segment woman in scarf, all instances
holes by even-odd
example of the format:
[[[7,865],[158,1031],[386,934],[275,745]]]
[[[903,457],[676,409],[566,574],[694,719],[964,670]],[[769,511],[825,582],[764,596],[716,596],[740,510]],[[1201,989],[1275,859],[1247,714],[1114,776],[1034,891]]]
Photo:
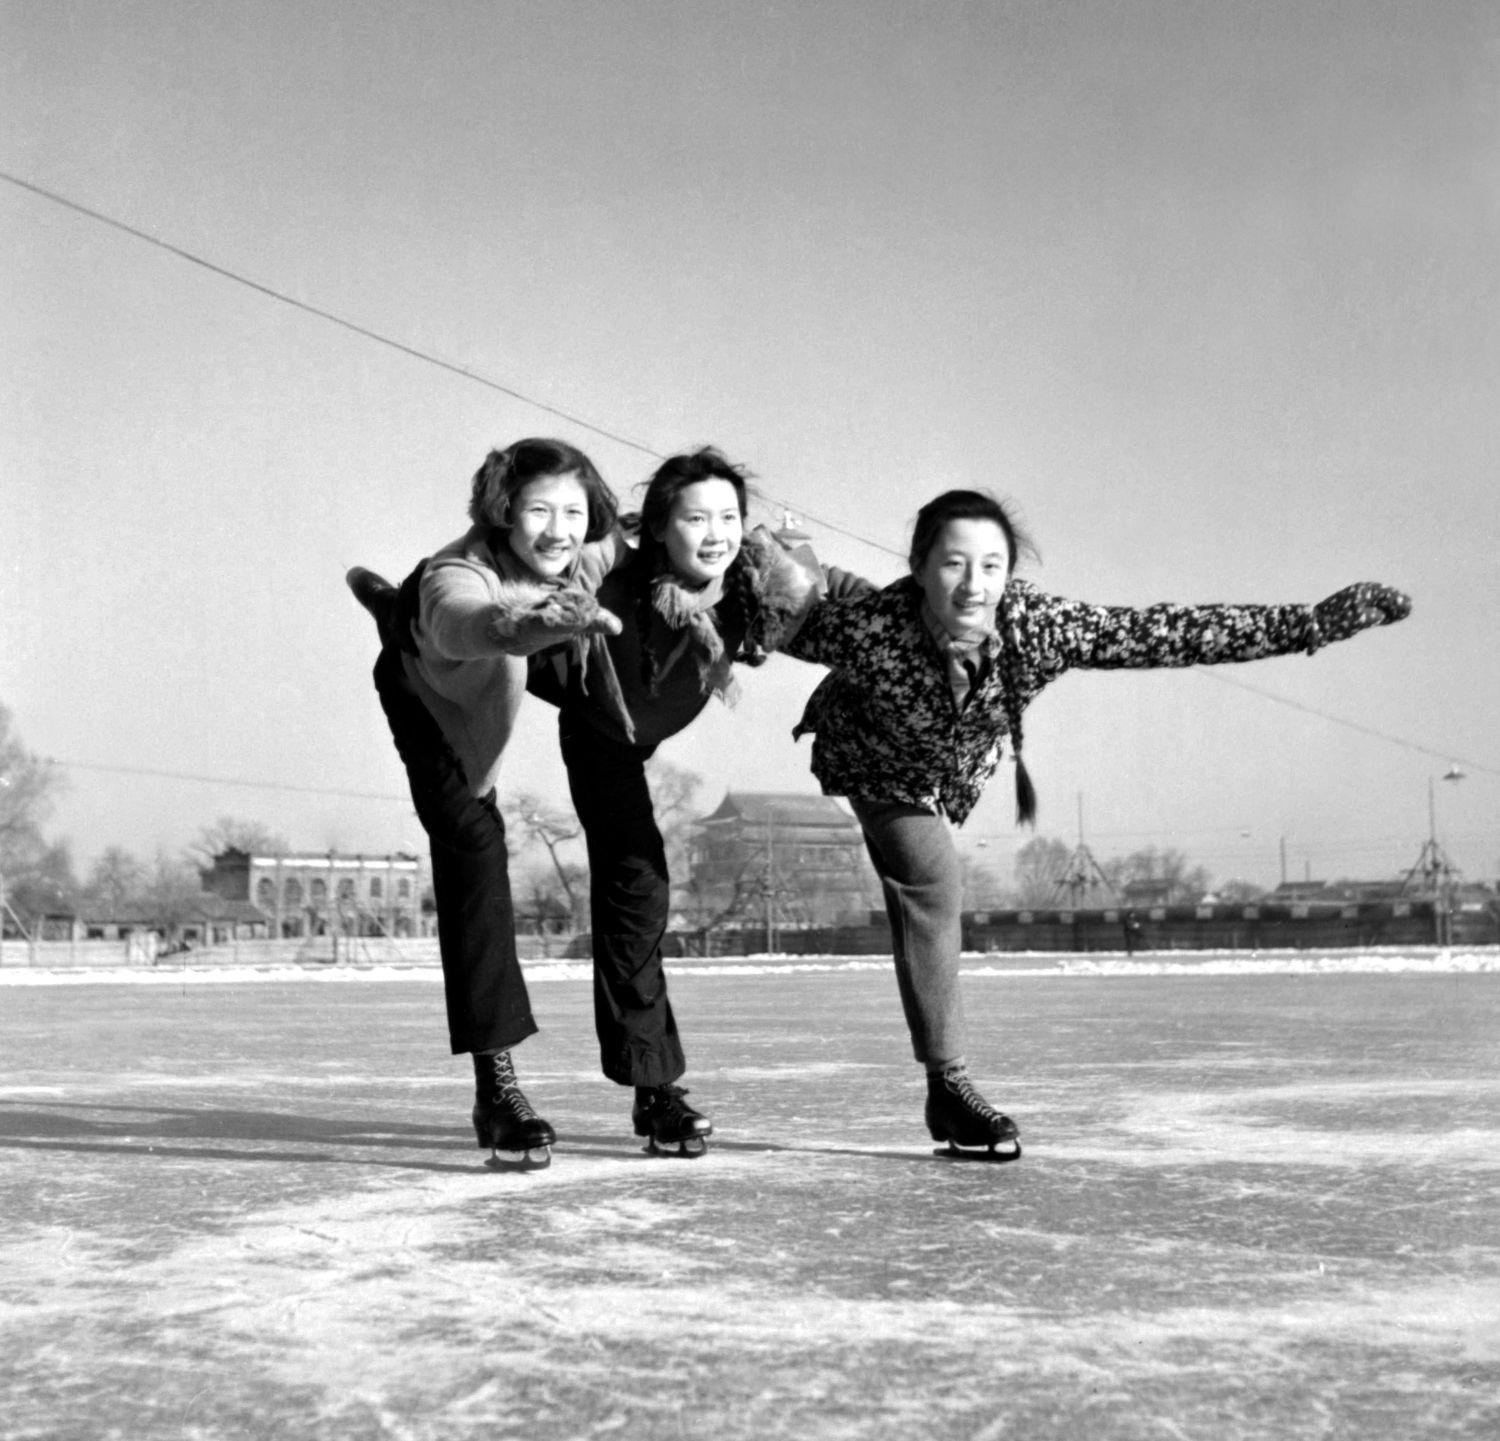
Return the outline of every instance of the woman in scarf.
[[[659,745],[694,721],[714,694],[732,705],[737,691],[733,663],[759,664],[793,637],[829,583],[808,550],[792,551],[763,527],[746,533],[746,474],[712,447],[664,461],[650,481],[641,507],[638,546],[600,585],[598,602],[622,622],[619,634],[592,637],[582,666],[562,655],[533,669],[532,691],[558,703],[561,748],[575,808],[585,833],[590,870],[596,1023],[605,1075],[635,1089],[632,1125],[653,1152],[683,1156],[703,1155],[713,1125],[683,1099],[684,1056],[661,962],[670,891],[665,853],[644,768]],[[863,584],[834,572],[831,583],[852,592]]]

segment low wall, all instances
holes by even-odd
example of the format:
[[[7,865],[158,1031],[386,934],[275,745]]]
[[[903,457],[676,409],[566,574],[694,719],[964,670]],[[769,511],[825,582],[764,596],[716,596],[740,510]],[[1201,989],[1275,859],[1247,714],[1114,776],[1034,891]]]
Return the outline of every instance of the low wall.
[[[1486,945],[1500,944],[1500,915],[1493,909],[1476,907],[1441,913],[1431,900],[1289,904],[1211,905],[1092,909],[1037,909],[964,913],[963,946],[969,951],[1093,951],[1254,950],[1381,947],[1443,944]],[[1139,929],[1126,941],[1125,916],[1132,915]]]
[[[230,941],[224,944],[171,951],[155,951],[149,934],[124,940],[54,940],[33,942],[11,937],[0,942],[0,967],[51,969],[86,968],[166,968],[188,966],[238,966],[405,965],[437,967],[440,963],[437,938],[327,937]],[[567,952],[573,937],[518,936],[517,949],[522,961],[559,958]]]

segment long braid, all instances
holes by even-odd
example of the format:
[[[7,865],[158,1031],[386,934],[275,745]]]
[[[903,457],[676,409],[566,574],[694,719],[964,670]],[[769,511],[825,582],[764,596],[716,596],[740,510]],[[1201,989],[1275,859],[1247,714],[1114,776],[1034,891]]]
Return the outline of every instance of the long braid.
[[[1000,662],[1003,670],[1003,687],[1002,700],[1016,768],[1015,785],[1017,808],[1017,824],[1034,827],[1037,808],[1037,797],[1022,755],[1023,737],[1021,718],[1023,706],[1016,680],[1019,658],[1019,644],[1015,629],[1007,613],[1001,618],[1000,631],[1002,642]]]

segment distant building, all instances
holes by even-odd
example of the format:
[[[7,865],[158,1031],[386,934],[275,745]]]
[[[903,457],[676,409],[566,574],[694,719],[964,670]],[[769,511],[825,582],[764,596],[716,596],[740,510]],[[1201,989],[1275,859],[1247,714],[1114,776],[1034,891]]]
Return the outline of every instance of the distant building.
[[[195,897],[180,898],[163,906],[144,902],[83,905],[73,911],[52,912],[38,919],[35,939],[42,941],[123,941],[143,959],[150,960],[164,948],[225,944],[238,940],[259,940],[271,937],[271,918],[251,903],[205,892]]]
[[[878,897],[877,884],[867,859],[860,825],[834,798],[797,793],[730,792],[714,812],[697,822],[689,853],[688,909],[696,913],[697,923],[727,926],[764,924],[769,913],[777,925],[835,925],[857,914],[862,921]]]
[[[375,855],[304,852],[262,856],[231,848],[215,856],[211,867],[200,872],[204,890],[229,901],[252,903],[267,919],[270,935],[286,938],[335,934],[371,936],[411,937],[435,933],[435,922],[424,903],[429,891],[426,860],[406,853]]]

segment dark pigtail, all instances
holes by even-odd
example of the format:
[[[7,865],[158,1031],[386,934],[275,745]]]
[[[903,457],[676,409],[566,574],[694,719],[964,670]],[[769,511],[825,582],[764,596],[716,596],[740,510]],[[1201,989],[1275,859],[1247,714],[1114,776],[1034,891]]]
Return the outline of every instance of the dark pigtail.
[[[1016,769],[1015,786],[1017,809],[1017,825],[1034,827],[1037,810],[1037,796],[1022,755],[1023,739],[1020,696],[1015,683],[1015,674],[1013,640],[1008,623],[1002,622],[1003,649],[1001,662],[1004,669],[1003,705]]]

